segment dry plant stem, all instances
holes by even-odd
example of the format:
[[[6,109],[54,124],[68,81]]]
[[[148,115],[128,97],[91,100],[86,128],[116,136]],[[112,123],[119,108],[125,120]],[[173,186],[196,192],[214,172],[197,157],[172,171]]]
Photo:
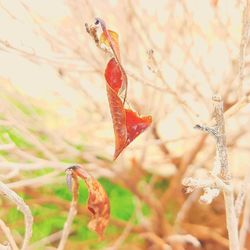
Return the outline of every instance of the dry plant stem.
[[[190,195],[189,196],[183,204],[176,217],[175,221],[175,225],[174,225],[177,229],[178,231],[178,228],[183,221],[188,212],[199,195],[200,193],[201,192],[197,189]]]
[[[201,247],[201,245],[198,239],[195,237],[189,234],[182,235],[180,234],[176,234],[174,235],[170,235],[167,239],[168,242],[171,243],[183,243],[181,244],[189,243],[193,245],[193,246],[197,248]]]
[[[245,202],[247,198],[246,197],[249,191],[250,175],[250,173],[248,173],[248,174],[245,178],[242,184],[237,197],[235,203],[235,211],[237,220],[239,220],[240,215],[242,212],[243,207]]]
[[[115,241],[111,247],[108,247],[104,250],[118,250],[122,245],[126,239],[129,235],[134,225],[133,224],[132,220],[130,220],[127,224],[123,231],[116,241]],[[132,218],[133,220],[133,217]]]
[[[250,211],[250,198],[249,191],[250,189],[248,187],[248,194],[245,202],[245,206],[243,214],[243,222],[240,231],[239,235],[240,249],[244,249],[245,243],[247,236],[248,231],[249,229]]]
[[[145,232],[138,235],[146,239],[147,239],[151,242],[152,242],[160,248],[158,249],[172,249],[163,239],[155,234],[156,233],[150,232]]]
[[[55,242],[58,242],[56,241],[60,240],[62,234],[62,230],[57,232],[56,232],[36,242],[29,246],[29,250],[33,250],[42,249],[42,248],[44,249],[46,245],[50,245]]]
[[[28,244],[30,239],[32,235],[32,230],[33,218],[30,209],[25,203],[21,197],[19,196],[6,185],[4,183],[0,182],[0,191],[10,200],[16,204],[18,209],[20,209],[23,214],[24,214],[25,222],[25,234],[21,250],[25,250],[28,248]]]
[[[11,248],[9,244],[5,245],[0,244],[0,250],[11,250]]]
[[[63,231],[58,248],[56,249],[61,250],[63,250],[65,247],[69,234],[70,234],[71,226],[73,222],[73,220],[77,212],[77,211],[76,207],[77,203],[73,201],[71,203],[70,209],[68,213],[67,219],[64,225]]]
[[[124,185],[130,190],[137,196],[139,200],[143,201],[150,207],[151,207],[154,212],[155,223],[157,226],[156,225],[157,234],[161,236],[165,235],[166,233],[166,229],[164,223],[165,223],[162,219],[164,216],[164,211],[162,207],[160,202],[156,199],[153,197],[155,197],[150,191],[150,189],[147,190],[147,195],[146,195],[138,189],[138,187],[132,182],[128,178],[120,176],[120,178]]]
[[[250,103],[250,93],[246,94],[248,95],[245,95],[237,102],[227,110],[226,111],[224,114],[224,119],[226,120],[228,119],[239,112],[239,111]],[[210,121],[208,124],[209,127],[212,127],[216,125],[214,123]]]
[[[233,189],[232,189],[228,192],[229,191],[225,191],[223,192],[224,196],[224,199],[226,211],[226,222],[229,240],[229,246],[230,250],[239,250],[239,243],[238,230],[237,219],[236,219],[234,203]]]
[[[227,181],[230,178],[228,172],[228,162],[227,155],[226,142],[224,120],[224,114],[223,103],[220,96],[213,96],[214,105],[214,109],[213,116],[215,119],[216,123],[216,127],[211,129],[210,128],[206,131],[215,136],[216,142],[216,158],[214,166],[212,172],[215,176],[221,175],[222,178]],[[209,131],[215,131],[210,133]]]
[[[11,233],[10,229],[8,228],[4,222],[5,221],[0,220],[0,229],[2,232],[6,237],[10,245],[12,250],[17,250],[19,249],[18,246],[17,246],[12,234]]]
[[[246,61],[245,59],[246,55],[246,51],[249,41],[249,23],[250,9],[250,5],[249,0],[245,0],[242,19],[242,30],[240,46],[240,50],[239,67],[239,91],[238,95],[239,97],[241,96],[242,88],[244,77],[244,70]]]
[[[212,172],[216,177],[219,173],[223,181],[228,184],[229,188],[223,190],[225,204],[226,212],[226,222],[228,233],[229,240],[230,250],[239,250],[238,228],[236,215],[235,211],[233,190],[230,183],[231,182],[231,178],[228,166],[227,150],[226,146],[225,125],[224,116],[223,103],[220,96],[213,96],[214,106],[214,111],[213,115],[215,119],[216,123],[216,133],[217,131],[216,140],[216,152],[217,150],[216,157],[217,157],[216,162],[214,168]]]
[[[77,213],[77,207],[78,193],[79,185],[78,180],[76,175],[71,169],[67,170],[67,175],[71,175],[72,179],[72,199],[66,222],[65,222],[62,234],[61,239],[58,246],[57,250],[62,250],[64,249],[70,232],[72,223],[74,218]]]
[[[182,227],[184,230],[188,230],[189,233],[200,240],[203,241],[211,240],[226,248],[228,248],[229,244],[228,239],[227,239],[222,236],[215,230],[211,230],[211,228],[210,227],[194,224],[187,223],[183,223],[182,226]]]
[[[29,250],[45,249],[44,248],[46,247],[44,246],[50,245],[55,242],[56,242],[61,239],[62,234],[62,230],[61,230],[43,238],[42,239],[35,242],[31,245],[29,246]]]
[[[190,151],[186,152],[183,156],[179,166],[178,169],[179,170],[175,176],[170,180],[170,185],[169,187],[162,196],[161,199],[162,204],[166,207],[168,204],[168,202],[171,197],[176,190],[178,190],[181,180],[188,167],[195,159],[199,151],[201,150],[205,143],[207,136],[207,134],[203,134],[198,140],[197,142]]]
[[[220,96],[213,96],[214,106],[214,116],[216,123],[217,134],[216,139],[216,149],[217,153],[216,157],[218,157],[219,165],[219,170],[223,181],[228,184],[230,188],[227,190],[223,190],[225,206],[226,210],[226,222],[228,233],[230,248],[230,250],[239,250],[238,226],[237,221],[235,210],[234,201],[234,196],[233,189],[231,185],[231,177],[228,166],[227,150],[226,145],[225,127],[224,116],[223,103]],[[216,173],[217,169],[215,169],[215,175]]]

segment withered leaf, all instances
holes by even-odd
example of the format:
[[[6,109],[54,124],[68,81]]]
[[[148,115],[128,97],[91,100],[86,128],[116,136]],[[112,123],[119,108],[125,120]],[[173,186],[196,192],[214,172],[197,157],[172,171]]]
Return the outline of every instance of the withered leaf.
[[[113,53],[113,57],[109,61],[106,67],[105,72],[106,85],[107,93],[111,115],[113,123],[113,127],[115,136],[115,148],[114,159],[116,159],[124,149],[152,123],[152,116],[139,116],[136,112],[124,107],[126,99],[128,82],[126,73],[121,63],[119,46],[118,35],[116,32],[107,29],[105,23],[102,19],[98,18],[96,24],[100,24],[103,32],[100,38],[100,43],[104,44],[109,47],[110,47]],[[124,98],[121,97],[124,92]]]
[[[104,189],[100,183],[81,166],[77,165],[78,166],[73,166],[69,168],[68,169],[72,171],[72,177],[77,176],[83,179],[85,182],[87,186],[89,194],[88,201],[88,206],[87,204],[88,209],[91,213],[92,217],[91,220],[88,225],[89,229],[95,231],[102,239],[104,231],[106,228],[109,222],[110,214],[110,203],[107,195]]]
[[[135,112],[130,109],[125,109],[121,99],[119,96],[121,85],[122,87],[122,73],[118,64],[113,57],[109,62],[106,68],[105,72],[105,76],[107,83],[106,85],[107,89],[107,93],[111,115],[113,123],[113,127],[115,136],[115,148],[114,159],[116,159],[126,146],[127,146],[139,135],[151,124],[152,120],[152,116],[140,116]]]

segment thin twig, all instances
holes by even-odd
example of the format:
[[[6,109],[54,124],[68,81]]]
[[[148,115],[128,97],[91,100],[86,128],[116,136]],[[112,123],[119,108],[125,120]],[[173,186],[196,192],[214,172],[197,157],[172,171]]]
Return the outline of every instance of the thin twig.
[[[247,193],[247,198],[246,196],[245,206],[243,214],[243,222],[240,231],[239,235],[240,249],[243,249],[245,245],[247,235],[249,228],[250,222],[249,224],[250,218],[250,205],[249,184],[247,189],[246,187]]]
[[[0,250],[11,250],[11,248],[9,244],[5,245],[0,244]]]
[[[20,196],[19,196],[6,185],[0,181],[0,191],[10,200],[16,204],[18,209],[20,209],[23,214],[24,214],[25,222],[25,234],[21,250],[25,250],[28,248],[28,244],[30,239],[32,235],[32,231],[33,217],[30,210],[29,205],[28,207]]]
[[[183,243],[181,244],[189,243],[193,245],[194,247],[199,248],[201,245],[198,239],[195,237],[189,234],[182,235],[178,234],[174,234],[176,235],[171,235],[167,238],[168,242],[173,243]]]
[[[3,233],[6,237],[12,249],[13,250],[17,250],[19,249],[14,239],[13,235],[12,235],[10,230],[4,222],[3,220],[0,220],[0,229],[1,229]]]
[[[183,204],[179,211],[178,212],[178,213],[175,220],[175,226],[178,227],[179,227],[180,224],[184,219],[194,202],[196,200],[200,193],[198,189],[196,190],[190,195],[189,196]]]
[[[133,218],[132,216],[132,220],[129,221],[121,234],[112,245],[112,246],[106,248],[105,250],[118,250],[122,245],[126,239],[129,235],[134,225],[132,221],[133,219]]]
[[[62,230],[57,232],[56,232],[36,242],[29,246],[29,249],[33,249],[34,250],[43,248],[47,245],[57,241],[61,238],[62,234]]]
[[[79,185],[77,177],[73,172],[69,169],[66,174],[71,178],[72,176],[72,186],[71,191],[72,189],[72,199],[66,222],[65,222],[63,230],[61,239],[58,246],[57,250],[62,250],[64,249],[70,232],[73,221],[74,218],[77,213],[77,207],[78,193]]]
[[[244,205],[244,203],[246,200],[247,193],[249,188],[250,176],[250,172],[245,178],[242,184],[237,197],[235,203],[235,211],[237,219],[239,219],[241,213]]]
[[[250,26],[249,21],[250,11],[250,7],[249,0],[245,0],[243,11],[242,20],[242,29],[240,47],[239,66],[239,91],[238,96],[240,97],[242,92],[242,88],[244,77],[244,72],[246,60],[246,51],[249,41],[249,30]]]
[[[150,232],[145,232],[138,235],[140,236],[147,239],[152,242],[160,248],[157,249],[161,249],[172,250],[171,246],[166,243],[163,239],[155,234],[156,233]]]

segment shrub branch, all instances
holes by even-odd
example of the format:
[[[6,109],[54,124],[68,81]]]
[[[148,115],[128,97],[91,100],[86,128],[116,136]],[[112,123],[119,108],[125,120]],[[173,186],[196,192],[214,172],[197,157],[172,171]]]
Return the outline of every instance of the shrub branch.
[[[226,142],[225,127],[224,114],[223,103],[220,96],[215,95],[212,98],[214,104],[213,117],[215,121],[215,127],[209,127],[200,125],[196,125],[195,128],[199,129],[211,135],[215,138],[216,146],[216,155],[212,171],[206,180],[197,180],[193,178],[184,178],[183,185],[187,187],[187,191],[190,192],[197,188],[203,188],[204,194],[200,197],[200,201],[208,204],[212,202],[214,198],[218,196],[220,192],[223,192],[226,212],[226,222],[228,234],[230,250],[239,250],[239,243],[237,219],[235,210],[234,199],[233,187],[231,181],[231,174],[229,170],[228,163],[227,151]]]

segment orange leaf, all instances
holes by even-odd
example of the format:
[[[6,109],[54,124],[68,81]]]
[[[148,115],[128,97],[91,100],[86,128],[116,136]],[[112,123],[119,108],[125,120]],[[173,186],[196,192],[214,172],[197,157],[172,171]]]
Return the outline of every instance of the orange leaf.
[[[102,43],[111,48],[115,56],[120,62],[120,54],[119,45],[118,34],[115,32],[110,30],[104,29],[104,30],[100,37],[100,44]]]
[[[119,94],[121,92],[123,80],[123,73],[120,68],[119,64],[116,61],[113,57],[108,63],[105,72],[105,76],[107,83],[106,85],[109,104],[113,123],[113,127],[115,136],[115,151],[114,158],[115,160],[126,146],[127,146],[140,134],[151,124],[152,120],[152,116],[140,117],[136,113],[129,109],[125,109]]]
[[[100,44],[102,44],[102,43],[109,47],[110,47],[113,52],[116,59],[120,62],[120,56],[119,45],[119,41],[118,34],[115,32],[106,28],[106,24],[105,23],[102,19],[98,18],[96,18],[97,22],[95,23],[100,23],[103,32],[100,37]]]
[[[98,181],[92,176],[87,172],[84,170],[82,166],[73,166],[69,168],[73,173],[84,180],[87,186],[89,192],[88,203],[88,209],[91,213],[92,214],[92,218],[88,225],[89,229],[95,231],[102,239],[104,231],[108,224],[110,216],[110,205],[108,197],[104,189]]]
[[[138,136],[150,125],[152,121],[152,117],[150,116],[141,117],[135,112],[130,109],[125,109],[124,106],[126,100],[127,90],[127,78],[126,73],[121,63],[120,58],[118,35],[116,32],[107,29],[105,23],[102,19],[98,18],[96,24],[100,23],[103,31],[100,38],[100,42],[111,48],[113,52],[114,57],[110,59],[107,65],[105,72],[106,86],[110,110],[113,123],[113,127],[115,136],[115,148],[114,159],[116,159],[126,146],[127,146]],[[124,89],[125,91],[123,102],[120,96]]]
[[[107,33],[108,33],[113,44],[116,44],[118,47],[119,43],[119,37],[117,33],[111,30],[106,30],[106,32],[103,32],[100,37],[99,42],[100,40],[100,44],[104,44],[109,47],[110,47],[110,43]]]
[[[150,116],[140,116],[131,110],[127,109],[126,110],[126,119],[127,137],[127,145],[130,143],[140,134],[152,123],[152,117]]]
[[[109,104],[112,119],[113,123],[113,127],[115,136],[115,150],[114,159],[116,159],[121,152],[125,147],[127,139],[126,117],[126,114],[121,100],[118,96],[116,92],[108,85],[110,84],[106,84]]]
[[[117,93],[118,93],[122,85],[123,80],[122,77],[122,72],[119,65],[116,61],[115,58],[112,58],[108,63],[105,72],[105,77],[107,82],[113,90]]]

